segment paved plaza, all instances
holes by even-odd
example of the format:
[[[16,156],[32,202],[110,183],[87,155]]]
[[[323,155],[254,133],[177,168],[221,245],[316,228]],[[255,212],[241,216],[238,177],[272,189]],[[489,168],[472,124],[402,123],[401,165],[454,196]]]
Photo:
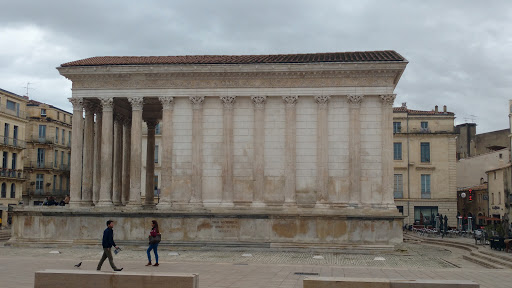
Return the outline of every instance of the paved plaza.
[[[302,287],[302,280],[310,275],[341,277],[366,277],[398,279],[463,279],[476,281],[483,287],[493,288],[504,287],[511,287],[511,280],[512,269],[489,269],[465,260],[462,256],[470,253],[461,249],[440,245],[430,245],[427,237],[423,242],[407,242],[396,247],[395,251],[384,253],[360,254],[345,252],[341,253],[323,252],[289,252],[249,249],[224,249],[218,248],[204,249],[198,248],[184,250],[180,248],[163,246],[159,248],[160,267],[144,267],[147,262],[145,247],[124,247],[123,251],[114,257],[116,265],[130,271],[199,273],[200,287]],[[0,247],[0,287],[33,288],[34,272],[46,269],[71,269],[94,270],[103,251],[98,247],[36,247]],[[471,245],[472,240],[463,238],[448,240]],[[102,271],[111,271],[107,261],[103,266]],[[82,265],[79,269],[73,266],[82,261]],[[59,254],[49,253],[58,250]]]

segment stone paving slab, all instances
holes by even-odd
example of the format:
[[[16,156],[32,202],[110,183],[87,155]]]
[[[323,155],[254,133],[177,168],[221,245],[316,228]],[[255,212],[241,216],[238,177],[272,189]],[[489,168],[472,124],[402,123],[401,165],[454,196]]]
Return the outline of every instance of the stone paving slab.
[[[335,277],[365,277],[395,279],[435,279],[472,280],[480,284],[484,288],[493,288],[510,287],[511,269],[494,270],[471,266],[461,260],[460,268],[430,265],[430,261],[446,260],[436,256],[444,253],[449,257],[456,258],[463,252],[457,252],[458,249],[447,249],[422,245],[416,245],[408,248],[404,256],[410,258],[413,264],[401,266],[400,261],[373,261],[388,264],[367,265],[369,256],[375,257],[375,255],[346,254],[340,255],[354,260],[353,264],[347,264],[335,257],[324,257],[325,262],[314,262],[312,256],[318,253],[271,253],[263,251],[205,251],[179,251],[180,258],[168,255],[169,250],[160,249],[160,267],[144,266],[147,262],[145,251],[141,249],[126,249],[114,257],[116,265],[128,271],[149,272],[199,273],[199,288],[214,287],[220,288],[231,287],[302,287],[302,281],[307,274],[316,273],[320,276]],[[71,269],[94,270],[102,252],[100,248],[96,249],[92,248],[60,249],[61,254],[49,254],[53,250],[60,250],[55,248],[22,248],[0,247],[0,287],[33,288],[35,271],[47,269]],[[240,256],[244,253],[250,253],[254,256],[252,262]],[[397,253],[380,255],[385,258],[398,257]],[[105,263],[102,270],[111,271],[109,264]],[[72,267],[80,261],[84,262],[80,268]],[[427,258],[428,250],[437,257]]]

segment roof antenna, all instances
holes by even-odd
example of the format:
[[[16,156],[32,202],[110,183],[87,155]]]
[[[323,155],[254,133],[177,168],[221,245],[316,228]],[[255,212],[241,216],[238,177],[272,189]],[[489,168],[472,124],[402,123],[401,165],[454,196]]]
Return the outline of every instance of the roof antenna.
[[[26,95],[24,95],[28,97],[29,95],[29,89],[33,89],[34,88],[29,88],[29,85],[34,83],[27,82],[26,86],[22,87],[26,89]]]

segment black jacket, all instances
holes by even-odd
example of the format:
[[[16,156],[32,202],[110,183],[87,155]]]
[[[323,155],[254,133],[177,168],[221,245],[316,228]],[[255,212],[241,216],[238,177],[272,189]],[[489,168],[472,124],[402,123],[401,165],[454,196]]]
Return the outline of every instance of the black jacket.
[[[110,248],[113,246],[117,246],[114,241],[113,238],[113,229],[112,229],[108,227],[104,230],[103,236],[102,243],[103,248]]]

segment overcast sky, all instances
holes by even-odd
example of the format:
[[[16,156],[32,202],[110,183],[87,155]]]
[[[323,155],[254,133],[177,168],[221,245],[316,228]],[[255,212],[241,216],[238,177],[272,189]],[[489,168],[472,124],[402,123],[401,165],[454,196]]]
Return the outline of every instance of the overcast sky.
[[[71,106],[67,99],[71,94],[71,82],[60,75],[55,68],[65,62],[96,56],[142,56],[218,54],[225,55],[252,54],[278,54],[387,50],[395,50],[407,59],[409,63],[395,91],[397,95],[395,107],[406,101],[409,109],[430,110],[436,105],[445,106],[456,115],[456,123],[477,122],[477,134],[508,128],[508,100],[512,98],[512,1],[405,1],[347,1],[343,0],[323,1],[286,1],[272,0],[244,1],[240,0],[168,1],[94,0],[80,1],[32,0],[2,1],[0,8],[0,88],[22,95],[28,94],[30,98],[71,111]]]

